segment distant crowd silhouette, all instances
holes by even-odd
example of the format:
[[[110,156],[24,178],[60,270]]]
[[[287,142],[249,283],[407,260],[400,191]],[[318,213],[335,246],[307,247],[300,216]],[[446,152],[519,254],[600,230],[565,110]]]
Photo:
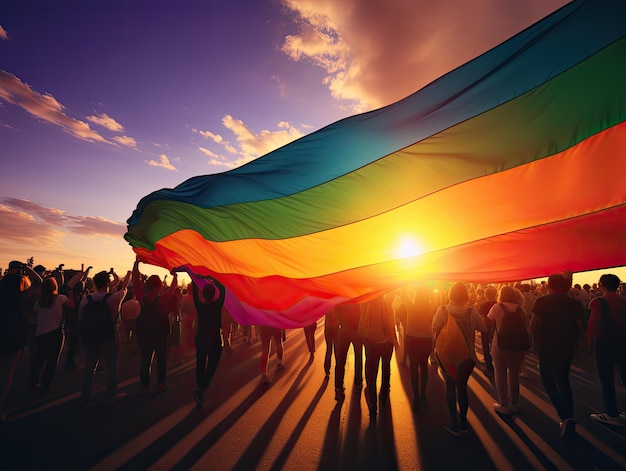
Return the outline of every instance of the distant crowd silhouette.
[[[626,427],[626,415],[616,402],[616,370],[623,385],[626,381],[626,297],[618,276],[604,273],[594,285],[573,284],[573,274],[565,272],[552,274],[543,282],[479,283],[411,283],[362,304],[348,302],[334,307],[324,315],[324,376],[330,377],[334,357],[334,392],[337,402],[345,400],[345,371],[351,344],[354,356],[353,394],[361,394],[365,378],[365,395],[371,424],[375,424],[379,408],[385,408],[392,387],[390,363],[395,350],[400,365],[409,368],[413,411],[428,407],[427,389],[429,364],[440,367],[445,383],[449,420],[444,429],[457,438],[469,433],[467,418],[469,403],[467,381],[477,365],[493,382],[494,409],[499,415],[524,414],[520,407],[520,377],[526,377],[525,359],[530,350],[537,355],[541,382],[560,420],[559,436],[566,439],[577,434],[574,401],[570,384],[570,369],[577,350],[590,350],[593,354],[605,412],[590,415],[593,420],[611,427]],[[262,325],[238,325],[225,308],[225,287],[216,279],[206,276],[204,285],[179,285],[175,270],[170,283],[156,275],[147,276],[139,271],[140,258],[121,278],[113,268],[90,275],[91,268],[65,271],[63,263],[50,271],[30,258],[27,262],[12,261],[0,278],[0,421],[8,420],[3,411],[11,390],[26,387],[40,389],[44,394],[52,391],[61,353],[65,351],[65,370],[82,368],[81,406],[91,406],[94,396],[93,375],[103,369],[107,376],[105,399],[108,403],[123,399],[127,394],[118,391],[118,367],[121,344],[135,345],[141,358],[138,374],[143,394],[166,393],[167,357],[182,343],[196,351],[195,388],[190,394],[201,408],[223,352],[233,353],[232,341],[238,334],[246,345],[260,339],[260,383],[271,384],[268,362],[274,351],[277,357],[277,370],[285,369],[283,344],[286,330]],[[29,368],[28,385],[13,385],[15,368],[22,355],[28,355]],[[315,353],[315,324],[302,326],[311,361]],[[150,381],[153,358],[156,364],[157,384],[151,390]]]

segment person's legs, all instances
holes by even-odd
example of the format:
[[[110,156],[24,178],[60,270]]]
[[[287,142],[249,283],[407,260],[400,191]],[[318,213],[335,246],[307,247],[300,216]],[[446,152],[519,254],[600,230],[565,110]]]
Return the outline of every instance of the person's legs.
[[[141,344],[140,347],[141,356],[140,365],[140,377],[141,383],[144,388],[148,388],[150,380],[150,369],[153,358],[154,352],[154,347],[150,345],[146,344]]]
[[[109,396],[112,397],[117,395],[118,379],[119,348],[119,340],[114,339],[103,344],[102,350],[106,366],[107,380],[107,391]]]
[[[619,413],[617,406],[617,402],[614,379],[614,373],[615,365],[613,359],[613,353],[611,347],[611,343],[606,341],[596,341],[594,350],[595,361],[599,383],[600,383],[604,407],[607,414],[612,417],[617,417]]]
[[[205,389],[204,379],[206,374],[207,367],[208,349],[208,339],[201,336],[196,335],[195,339],[196,357],[195,377],[196,381],[196,385],[198,389]],[[221,338],[220,340],[220,347],[221,345]]]
[[[364,368],[363,361],[363,348],[364,350],[363,342],[361,337],[358,333],[354,333],[350,341],[353,345],[355,360],[355,364],[354,385],[359,388],[362,387],[363,379],[363,372]]]
[[[206,390],[209,386],[216,371],[222,354],[222,348],[219,336],[219,332],[218,332],[210,337],[207,347],[207,361],[202,380],[202,391]]]
[[[365,341],[365,374],[367,390],[366,394],[366,398],[368,402],[368,406],[371,414],[375,416],[377,409],[377,376],[379,367],[379,363],[382,355],[377,345],[367,341]]]
[[[498,401],[498,403],[505,406],[509,404],[508,378],[508,374],[507,370],[508,366],[507,359],[507,352],[503,351],[498,348],[494,348],[492,352],[493,358],[493,369],[495,378],[496,394]]]
[[[390,341],[386,343],[381,345],[380,348],[382,368],[381,379],[381,385],[380,394],[386,398],[388,398],[389,393],[390,389],[390,379],[391,369],[390,365],[393,352],[393,345]]]
[[[416,337],[406,335],[405,338],[405,349],[409,363],[410,378],[413,394],[413,404],[415,405],[419,398],[419,379],[420,367],[418,359],[419,353],[419,339]]]
[[[343,390],[344,388],[345,368],[349,346],[350,344],[346,334],[340,329],[337,337],[337,341],[335,347],[335,390]]]
[[[336,338],[337,334],[334,329],[325,329],[324,331],[325,343],[326,347],[324,363],[324,368],[326,375],[329,375],[331,365],[331,361],[333,354],[333,350],[336,349]]]
[[[93,394],[93,375],[100,356],[100,345],[83,345],[84,363],[82,387],[82,394],[84,399],[89,400]]]
[[[494,372],[492,347],[493,329],[491,323],[487,327],[487,332],[481,334],[481,340],[486,371],[490,372]]]
[[[155,353],[157,369],[157,385],[164,385],[166,380],[167,364],[167,351],[168,349],[167,342],[161,343],[155,346]]]
[[[550,354],[543,353],[540,357],[540,375],[543,386],[558,414],[561,419],[571,419],[573,416],[573,398],[571,388],[569,381],[569,372],[571,361],[567,362],[567,355],[557,352],[550,352]]]
[[[0,415],[1,415],[10,393],[14,377],[15,370],[19,359],[24,349],[20,349],[16,351],[0,354],[0,378],[4,379],[0,383]]]
[[[428,381],[429,373],[428,359],[432,349],[432,338],[419,338],[418,341],[417,355],[416,362],[419,368],[420,392],[421,399],[425,399],[427,385]]]
[[[565,351],[558,359],[556,374],[556,380],[557,386],[560,392],[561,402],[561,412],[559,414],[562,419],[573,418],[574,413],[573,394],[570,381],[570,370],[573,359],[574,352],[572,348],[572,351]]]
[[[309,351],[312,355],[315,351],[315,333],[317,326],[316,322],[305,327],[304,328],[304,332],[307,345]]]
[[[267,369],[269,355],[271,336],[271,331],[266,327],[262,327],[260,330],[261,341],[262,345],[261,360],[261,372],[264,378],[268,370]]]
[[[463,424],[466,422],[466,418],[469,405],[469,401],[467,383],[476,363],[471,358],[461,363],[458,368],[456,385],[458,394],[459,414],[459,423]]]
[[[29,353],[35,356],[30,360],[29,386],[33,387],[40,383],[42,369],[49,351],[50,345],[50,339],[45,335],[36,336],[34,340],[35,348]]]
[[[508,373],[508,388],[510,396],[511,405],[515,408],[517,408],[519,404],[519,398],[520,392],[519,381],[521,368],[526,356],[526,352],[512,352]]]
[[[458,424],[457,405],[457,392],[456,381],[451,378],[448,374],[444,374],[445,378],[446,388],[446,401],[450,417],[453,425],[455,426]]]
[[[53,380],[61,351],[63,347],[64,339],[63,332],[59,329],[57,329],[45,335],[48,337],[46,341],[48,344],[46,348],[47,353],[45,358],[46,364],[42,376],[42,389],[45,391],[49,391]]]

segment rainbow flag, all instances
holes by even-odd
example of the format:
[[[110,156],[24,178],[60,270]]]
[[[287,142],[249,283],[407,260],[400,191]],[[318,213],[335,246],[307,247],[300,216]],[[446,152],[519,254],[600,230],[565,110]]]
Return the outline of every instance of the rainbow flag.
[[[193,177],[173,189],[161,189],[142,198],[129,220],[125,238],[144,262],[170,269],[183,266],[194,277],[212,275],[228,288],[227,305],[238,321],[290,327],[305,326],[338,302],[364,300],[409,282],[431,280],[490,282],[532,279],[567,269],[575,272],[626,265],[626,2],[613,0],[574,1],[498,46],[445,75],[405,99],[384,108],[343,119],[229,172]]]

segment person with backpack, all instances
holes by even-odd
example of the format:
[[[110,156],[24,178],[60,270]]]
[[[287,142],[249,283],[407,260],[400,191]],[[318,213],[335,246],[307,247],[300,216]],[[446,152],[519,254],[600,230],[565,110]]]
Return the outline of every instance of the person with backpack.
[[[464,283],[456,282],[449,289],[449,303],[438,308],[433,319],[432,327],[438,363],[444,374],[446,386],[446,399],[451,421],[443,427],[450,434],[456,437],[469,433],[467,422],[467,413],[469,405],[467,382],[478,360],[475,351],[475,333],[478,329],[482,334],[487,330],[484,320],[475,308],[469,304],[469,293]]]
[[[539,362],[540,377],[543,385],[561,421],[559,425],[561,438],[568,438],[574,436],[575,428],[573,396],[570,380],[570,371],[575,351],[582,337],[584,316],[584,308],[580,302],[568,296],[572,281],[571,276],[564,274],[553,274],[548,277],[548,295],[538,297],[532,309],[532,315],[529,329],[532,335]]]
[[[520,370],[525,357],[526,351],[530,349],[530,344],[528,331],[529,321],[528,316],[520,304],[522,298],[515,288],[503,284],[500,288],[498,296],[498,302],[492,306],[487,315],[494,328],[494,335],[492,345],[492,351],[494,367],[496,392],[498,400],[494,405],[494,410],[501,414],[517,413],[519,409],[519,380]]]
[[[82,405],[87,406],[92,405],[93,387],[93,373],[102,356],[106,365],[107,381],[107,402],[113,402],[125,397],[126,393],[118,393],[118,371],[119,339],[116,333],[116,327],[122,302],[126,295],[128,285],[130,281],[131,271],[121,280],[112,268],[109,272],[102,271],[93,276],[93,283],[96,291],[82,298],[79,309],[78,321],[84,356],[84,365],[82,387]],[[109,292],[111,284],[116,285],[117,291]],[[109,278],[113,275],[113,281]]]
[[[617,366],[623,383],[626,385],[626,297],[617,293],[621,282],[618,276],[611,274],[604,274],[599,279],[598,288],[602,295],[591,300],[589,306],[591,313],[587,330],[587,336],[591,338],[598,378],[601,388],[605,412],[591,414],[591,419],[601,423],[621,427],[626,426],[626,412],[619,412],[615,387],[615,367]]]
[[[136,335],[141,358],[139,375],[144,394],[149,391],[151,367],[153,359],[156,355],[157,379],[156,393],[164,392],[167,388],[165,382],[166,378],[168,339],[170,332],[169,309],[171,299],[178,289],[177,274],[174,270],[170,271],[173,277],[170,287],[164,292],[163,283],[158,275],[151,275],[144,283],[138,267],[140,260],[137,256],[133,267],[132,276],[135,295],[141,306],[140,313],[136,320]]]

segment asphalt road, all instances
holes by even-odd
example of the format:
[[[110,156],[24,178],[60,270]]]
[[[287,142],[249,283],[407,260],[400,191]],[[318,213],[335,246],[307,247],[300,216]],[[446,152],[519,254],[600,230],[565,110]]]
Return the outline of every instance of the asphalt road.
[[[191,348],[179,347],[169,359],[167,383],[170,389],[160,394],[142,395],[138,381],[138,355],[129,344],[122,345],[120,390],[129,393],[125,399],[108,405],[97,395],[94,406],[80,407],[80,370],[64,371],[61,360],[51,394],[27,388],[28,356],[21,358],[7,412],[8,421],[0,425],[0,469],[9,470],[116,470],[208,470],[399,470],[496,469],[601,470],[626,469],[626,428],[607,427],[591,420],[588,414],[602,410],[600,393],[588,352],[578,356],[572,371],[578,435],[572,440],[560,440],[557,417],[541,385],[534,355],[528,355],[529,379],[522,379],[520,414],[514,417],[501,417],[493,411],[494,389],[491,380],[477,368],[470,379],[470,434],[457,438],[448,435],[443,428],[447,420],[444,385],[435,366],[431,367],[427,404],[415,412],[410,409],[410,386],[407,367],[400,366],[395,355],[392,361],[391,397],[372,425],[362,391],[353,389],[353,357],[351,352],[346,370],[346,399],[336,403],[332,376],[326,380],[322,366],[325,352],[322,320],[316,334],[317,350],[313,360],[309,357],[302,329],[288,330],[284,358],[286,369],[276,372],[276,356],[271,357],[271,385],[260,384],[260,341],[244,344],[240,336],[233,341],[233,353],[225,353],[201,409],[192,400],[195,360]],[[95,375],[96,391],[103,391],[107,374]],[[626,408],[626,388],[617,388],[621,406]]]

